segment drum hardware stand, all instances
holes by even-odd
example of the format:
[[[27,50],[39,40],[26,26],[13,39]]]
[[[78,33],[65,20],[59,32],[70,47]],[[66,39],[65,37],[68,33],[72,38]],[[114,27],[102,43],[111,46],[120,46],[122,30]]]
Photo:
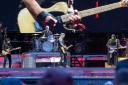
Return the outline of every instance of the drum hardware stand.
[[[55,36],[54,49],[53,51],[56,52],[58,51],[59,46],[58,42],[59,44],[59,35],[61,34],[56,34]]]
[[[53,66],[55,69],[56,66],[55,57],[54,55],[53,59],[54,61]],[[54,54],[54,53],[53,52],[53,54]]]
[[[7,27],[5,27],[4,30],[4,34],[3,38],[4,36],[2,48],[4,49],[6,47],[4,47],[6,43],[7,35]]]
[[[33,47],[34,51],[39,51],[39,42],[37,36],[39,34],[34,34],[33,43],[34,41]]]
[[[21,49],[19,49],[18,54],[19,62],[22,62],[20,55],[21,51]]]
[[[117,53],[114,60],[114,64],[117,65],[118,61],[119,53],[119,45],[117,43],[119,42],[116,42],[117,46]],[[117,34],[117,38],[118,40],[118,36]]]

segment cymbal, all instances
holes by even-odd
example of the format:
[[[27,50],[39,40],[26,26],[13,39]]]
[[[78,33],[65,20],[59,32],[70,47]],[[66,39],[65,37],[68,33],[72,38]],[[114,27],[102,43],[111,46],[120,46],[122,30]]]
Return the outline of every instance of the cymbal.
[[[42,37],[44,36],[40,37],[40,38],[45,39],[48,37]]]
[[[59,36],[61,34],[56,33],[58,34],[54,34],[55,36]]]
[[[33,34],[31,35],[35,35],[35,36],[40,34]]]

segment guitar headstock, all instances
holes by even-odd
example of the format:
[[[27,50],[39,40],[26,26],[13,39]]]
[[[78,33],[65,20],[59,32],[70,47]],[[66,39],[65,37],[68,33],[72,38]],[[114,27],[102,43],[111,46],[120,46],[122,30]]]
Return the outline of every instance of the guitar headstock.
[[[122,0],[121,2],[121,6],[124,7],[128,7],[128,0]]]

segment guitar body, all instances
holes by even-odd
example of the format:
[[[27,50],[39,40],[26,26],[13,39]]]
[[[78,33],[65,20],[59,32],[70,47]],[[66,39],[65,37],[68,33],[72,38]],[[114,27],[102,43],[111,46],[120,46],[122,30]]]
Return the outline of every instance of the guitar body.
[[[68,53],[66,51],[74,45],[70,45],[70,47],[69,45],[67,50],[63,47],[62,46],[60,47],[61,51],[65,54]]]
[[[60,47],[60,48],[62,52],[62,53],[66,54],[66,51],[64,47]]]
[[[35,20],[28,10],[29,9],[25,8],[21,10],[18,15],[18,23],[19,29],[21,33],[36,33],[36,29],[34,25],[35,21]],[[51,7],[50,8],[46,8],[45,11],[48,12],[49,12],[55,16],[59,16],[64,14],[67,13],[68,7],[66,3],[64,2],[59,2],[57,3]]]
[[[113,53],[116,52],[117,48],[118,47],[112,46],[114,47],[109,48],[109,53]]]
[[[2,50],[2,55],[5,56],[11,53],[11,51],[17,50],[22,48],[20,47],[16,47],[18,48],[9,49],[11,48],[4,50]]]
[[[9,50],[4,51],[6,50],[2,50],[2,55],[5,56],[9,54],[10,54]]]

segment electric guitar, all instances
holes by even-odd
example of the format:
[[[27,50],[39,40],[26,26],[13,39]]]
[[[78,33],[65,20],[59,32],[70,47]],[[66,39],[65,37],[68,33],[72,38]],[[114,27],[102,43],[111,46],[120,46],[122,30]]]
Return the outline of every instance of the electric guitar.
[[[112,46],[108,48],[110,50],[107,52],[112,53],[113,53],[120,49],[126,49],[128,47],[126,46],[121,46],[117,48],[117,46]]]
[[[21,33],[34,33],[36,32],[35,25],[34,27],[35,20],[28,10],[29,9],[25,8],[21,10],[18,15],[18,23],[19,29]],[[108,11],[119,8],[123,7],[127,7],[128,5],[128,3],[121,2],[118,2],[114,3],[107,5],[102,6],[94,8],[88,9],[81,11],[78,12],[78,15],[82,18],[93,15],[97,13],[100,13]],[[68,7],[66,3],[64,2],[59,2],[55,4],[49,8],[43,9],[47,12],[51,12],[50,13],[54,15],[52,16],[58,16],[57,18],[57,20],[59,16],[59,20],[58,21],[62,20],[61,21],[63,24],[69,22],[69,17],[71,16],[70,14],[66,14],[68,10]]]
[[[66,54],[66,51],[74,45],[71,45],[66,48],[68,49],[65,49],[65,48],[61,46],[60,48],[62,52],[62,53]]]
[[[9,48],[5,50],[2,50],[2,54],[1,55],[5,56],[9,54],[11,53],[9,52],[16,50],[21,49],[21,47],[19,47],[11,49]]]

